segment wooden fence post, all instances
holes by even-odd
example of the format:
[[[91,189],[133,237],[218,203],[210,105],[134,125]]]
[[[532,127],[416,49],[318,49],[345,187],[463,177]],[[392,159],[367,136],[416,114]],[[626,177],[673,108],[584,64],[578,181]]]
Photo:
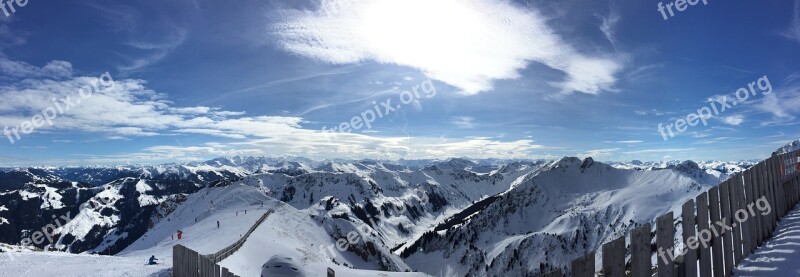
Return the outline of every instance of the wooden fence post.
[[[674,237],[675,230],[673,220],[673,213],[670,212],[656,219],[656,239],[658,252],[657,275],[659,277],[674,277],[674,261],[670,258],[670,254],[674,255]]]
[[[651,224],[648,223],[634,229],[631,234],[631,261],[632,277],[651,277],[652,273],[651,254],[652,254],[651,243]]]
[[[173,276],[180,277],[185,277],[185,273],[183,271],[183,263],[184,261],[182,255],[182,251],[181,247],[183,247],[179,244],[177,244],[173,246],[173,264],[172,268],[173,268],[172,272]]]
[[[741,174],[736,174],[731,180],[731,193],[732,213],[735,219],[736,217],[737,211],[742,210],[744,206],[744,198],[741,178]],[[744,234],[743,222],[737,222],[737,226],[733,226],[733,241],[735,261],[734,265],[738,265],[744,257],[743,255],[745,246],[742,237],[747,235]]]
[[[724,227],[717,226],[721,233],[723,254],[725,265],[724,267],[725,271],[724,276],[732,276],[731,272],[733,268],[733,260],[734,252],[732,244],[732,237],[731,230],[728,230]],[[730,179],[720,185],[720,190],[721,220],[725,226],[731,226],[733,221],[730,209]]]
[[[573,277],[595,277],[595,252],[591,252],[577,259],[573,260],[571,264],[572,274]]]
[[[707,195],[708,197],[708,192],[704,192],[696,197],[697,209],[697,222],[698,234],[709,231],[709,213]],[[701,245],[699,253],[700,264],[700,277],[710,277],[712,273],[711,251],[706,242],[700,244]],[[698,239],[703,237],[698,235]]]
[[[625,268],[625,259],[626,255],[625,240],[624,236],[607,243],[602,246],[603,251],[602,258],[603,276],[612,277],[626,277]]]
[[[697,277],[697,249],[693,249],[688,247],[689,238],[696,238],[695,221],[695,207],[694,200],[692,198],[682,205],[682,221],[683,239],[684,245],[687,249],[684,259],[685,277]]]
[[[724,272],[724,261],[722,239],[718,232],[713,230],[718,230],[719,225],[715,224],[720,221],[720,214],[719,191],[719,187],[712,187],[709,191],[709,207],[711,224],[711,228],[713,235],[711,248],[712,252],[712,260],[714,276],[723,276]]]
[[[746,223],[748,231],[747,244],[748,248],[745,256],[752,254],[754,250],[757,246],[756,235],[756,218],[753,216],[749,216]],[[754,202],[754,193],[752,180],[751,176],[752,174],[752,170],[746,170],[743,175],[743,179],[745,191],[745,207],[747,207]]]

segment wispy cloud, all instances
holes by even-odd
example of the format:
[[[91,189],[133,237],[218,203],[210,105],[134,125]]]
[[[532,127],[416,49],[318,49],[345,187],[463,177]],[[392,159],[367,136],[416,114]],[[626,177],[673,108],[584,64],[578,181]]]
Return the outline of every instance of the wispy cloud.
[[[793,16],[790,25],[782,34],[784,36],[789,39],[794,40],[800,43],[800,0],[795,0],[793,10]]]
[[[71,63],[64,61],[51,61],[41,68],[24,62],[11,60],[5,57],[0,56],[0,71],[5,77],[20,78],[47,78],[58,79],[72,76],[73,72]]]
[[[596,15],[601,21],[599,28],[609,42],[616,48],[617,44],[615,37],[615,29],[618,22],[620,21],[621,17],[617,8],[613,0],[611,6],[610,4],[609,14],[605,16],[601,15]]]
[[[141,70],[162,60],[186,41],[189,31],[182,21],[187,21],[187,15],[195,13],[198,7],[195,0],[182,0],[163,5],[139,5],[132,3],[90,2],[89,6],[100,11],[112,28],[129,38],[121,44],[129,47],[131,51],[123,53],[118,53],[121,57],[127,60],[126,64],[119,65],[118,69],[124,72]]]
[[[616,152],[620,150],[620,148],[605,148],[603,149],[596,149],[590,150],[584,153],[578,154],[576,155],[581,158],[591,157],[594,159],[604,159],[611,158]]]
[[[635,144],[642,143],[645,141],[639,140],[622,140],[620,141],[606,141],[607,143],[611,143],[628,144]]]
[[[475,128],[475,118],[464,116],[460,116],[458,117],[454,117],[451,122],[457,127],[463,129],[471,129]]]
[[[282,10],[271,25],[271,32],[278,40],[280,46],[290,52],[333,64],[348,64],[369,61],[406,66],[421,70],[429,77],[457,87],[465,94],[473,94],[493,90],[493,81],[520,77],[519,71],[532,62],[538,62],[565,73],[565,79],[550,82],[564,93],[579,92],[593,94],[614,90],[618,72],[623,67],[616,59],[607,57],[593,57],[580,53],[547,25],[546,18],[531,8],[522,8],[505,1],[473,0],[467,1],[446,0],[433,2],[421,0],[393,1],[337,0],[322,0],[314,10]],[[441,14],[448,14],[447,19],[442,18]]]
[[[800,113],[800,86],[797,82],[785,83],[781,88],[775,90],[775,92],[765,96],[753,105],[754,110],[772,115],[772,118],[761,122],[761,126],[774,125],[778,125],[790,123],[795,120],[797,113]]]

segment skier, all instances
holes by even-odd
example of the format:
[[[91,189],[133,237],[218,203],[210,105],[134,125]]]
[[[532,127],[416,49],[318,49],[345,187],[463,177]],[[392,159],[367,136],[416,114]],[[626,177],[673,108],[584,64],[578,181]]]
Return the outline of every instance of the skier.
[[[218,220],[217,223],[217,227],[220,228],[220,224]]]
[[[155,261],[159,260],[153,255],[149,258],[149,263],[147,264],[151,265],[155,265],[158,263]]]
[[[180,230],[177,231],[177,236],[178,240],[181,240],[182,238],[182,231]]]

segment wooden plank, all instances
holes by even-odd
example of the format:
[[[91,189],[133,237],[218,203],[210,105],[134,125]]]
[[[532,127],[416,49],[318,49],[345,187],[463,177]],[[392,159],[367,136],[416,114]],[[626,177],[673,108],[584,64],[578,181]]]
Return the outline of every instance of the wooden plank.
[[[603,245],[602,250],[603,248],[602,260],[603,276],[614,277],[625,277],[625,239],[623,236]]]
[[[182,267],[181,244],[177,244],[173,246],[173,259],[172,264],[173,264],[172,268],[173,276],[180,277],[184,277],[185,275],[183,274]]]
[[[762,174],[763,176],[762,169],[762,164],[758,164],[755,169],[754,175],[754,183],[757,194],[755,201],[762,198],[764,196],[763,187]],[[765,230],[766,225],[764,216],[760,213],[756,212],[756,216],[758,224],[757,229],[758,229],[757,238],[757,245],[761,246],[764,241],[766,231]]]
[[[228,277],[230,273],[228,269],[224,267],[222,267],[221,270],[221,276],[224,277]]]
[[[712,187],[709,191],[709,208],[711,224],[711,229],[714,237],[711,246],[712,260],[714,276],[723,276],[724,270],[724,264],[722,238],[719,235],[718,231],[714,231],[719,227],[716,223],[720,221],[721,216],[720,214],[719,191],[719,187]]]
[[[765,163],[761,162],[759,168],[758,174],[758,178],[757,182],[762,195],[758,198],[768,199],[768,195],[766,187],[765,176],[766,176]],[[766,239],[768,235],[768,231],[770,223],[769,217],[757,211],[757,216],[761,217],[761,237],[762,245]]]
[[[662,254],[662,250],[664,253],[672,251],[674,256],[674,240],[675,230],[673,222],[673,213],[670,212],[656,219],[656,241],[659,254],[657,258],[657,277],[674,277],[674,261],[670,260],[669,254]]]
[[[183,257],[187,260],[187,264],[188,276],[193,277],[199,276],[198,275],[199,268],[197,259],[198,255],[197,252],[187,248],[185,248],[185,257]]]
[[[695,215],[695,204],[693,199],[691,199],[682,205],[682,222],[683,238],[684,244],[687,250],[684,256],[684,273],[686,277],[696,277],[697,275],[698,262],[697,255],[697,249],[688,247],[690,238],[694,238],[696,243],[696,232],[695,228],[696,224]]]
[[[724,266],[725,271],[724,276],[732,276],[731,272],[733,268],[734,251],[732,245],[732,233],[724,227],[718,226],[718,230],[722,233],[722,245],[724,261],[725,265]],[[731,226],[732,222],[732,217],[730,209],[730,180],[722,183],[719,187],[721,210],[721,220],[724,226]]]
[[[768,161],[767,165],[768,178],[769,176],[768,183],[770,191],[770,205],[774,208],[770,215],[772,224],[771,223],[770,233],[774,231],[777,226],[777,221],[779,220],[778,213],[775,208],[777,203],[778,203],[777,198],[778,198],[777,193],[777,177],[775,173],[774,166],[775,157],[772,157],[767,160]]]
[[[732,178],[731,187],[731,191],[732,213],[736,219],[736,212],[743,209],[744,200],[741,176],[742,175],[738,174]],[[733,243],[734,249],[735,265],[738,265],[744,257],[744,242],[741,237],[744,236],[742,225],[742,223],[737,220],[736,226],[734,226],[733,235]]]
[[[699,235],[700,232],[709,230],[709,214],[708,207],[707,192],[704,192],[696,197],[697,211],[697,220],[698,238],[704,238]],[[712,271],[711,252],[707,243],[701,243],[698,253],[699,263],[699,271],[701,277],[708,277],[712,276]]]
[[[652,254],[651,241],[651,224],[648,223],[634,229],[631,234],[631,262],[632,276],[637,277],[641,276],[648,277],[652,277],[652,269],[651,258]]]
[[[214,270],[213,268],[214,272],[214,277],[221,277],[220,272],[221,274],[221,267],[219,265],[215,264],[214,265]],[[212,262],[213,264],[213,261]]]
[[[746,223],[747,227],[747,240],[746,245],[749,246],[745,249],[747,250],[745,257],[752,253],[757,246],[755,237],[756,227],[755,228],[756,222],[755,218],[751,216],[748,219]],[[745,191],[745,207],[749,207],[750,204],[754,202],[754,196],[752,180],[751,176],[752,174],[752,170],[746,170],[743,175],[743,179]]]
[[[587,254],[572,261],[571,266],[572,271],[571,273],[573,277],[595,277],[595,252],[591,252]]]

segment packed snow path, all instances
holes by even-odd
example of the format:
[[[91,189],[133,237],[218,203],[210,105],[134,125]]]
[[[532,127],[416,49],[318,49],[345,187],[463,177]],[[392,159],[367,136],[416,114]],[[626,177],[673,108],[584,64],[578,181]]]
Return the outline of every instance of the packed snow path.
[[[778,277],[791,276],[800,276],[800,266],[797,265],[800,260],[800,205],[797,206],[780,220],[773,237],[760,247],[751,255],[744,260],[734,272],[736,276],[774,276]]]

